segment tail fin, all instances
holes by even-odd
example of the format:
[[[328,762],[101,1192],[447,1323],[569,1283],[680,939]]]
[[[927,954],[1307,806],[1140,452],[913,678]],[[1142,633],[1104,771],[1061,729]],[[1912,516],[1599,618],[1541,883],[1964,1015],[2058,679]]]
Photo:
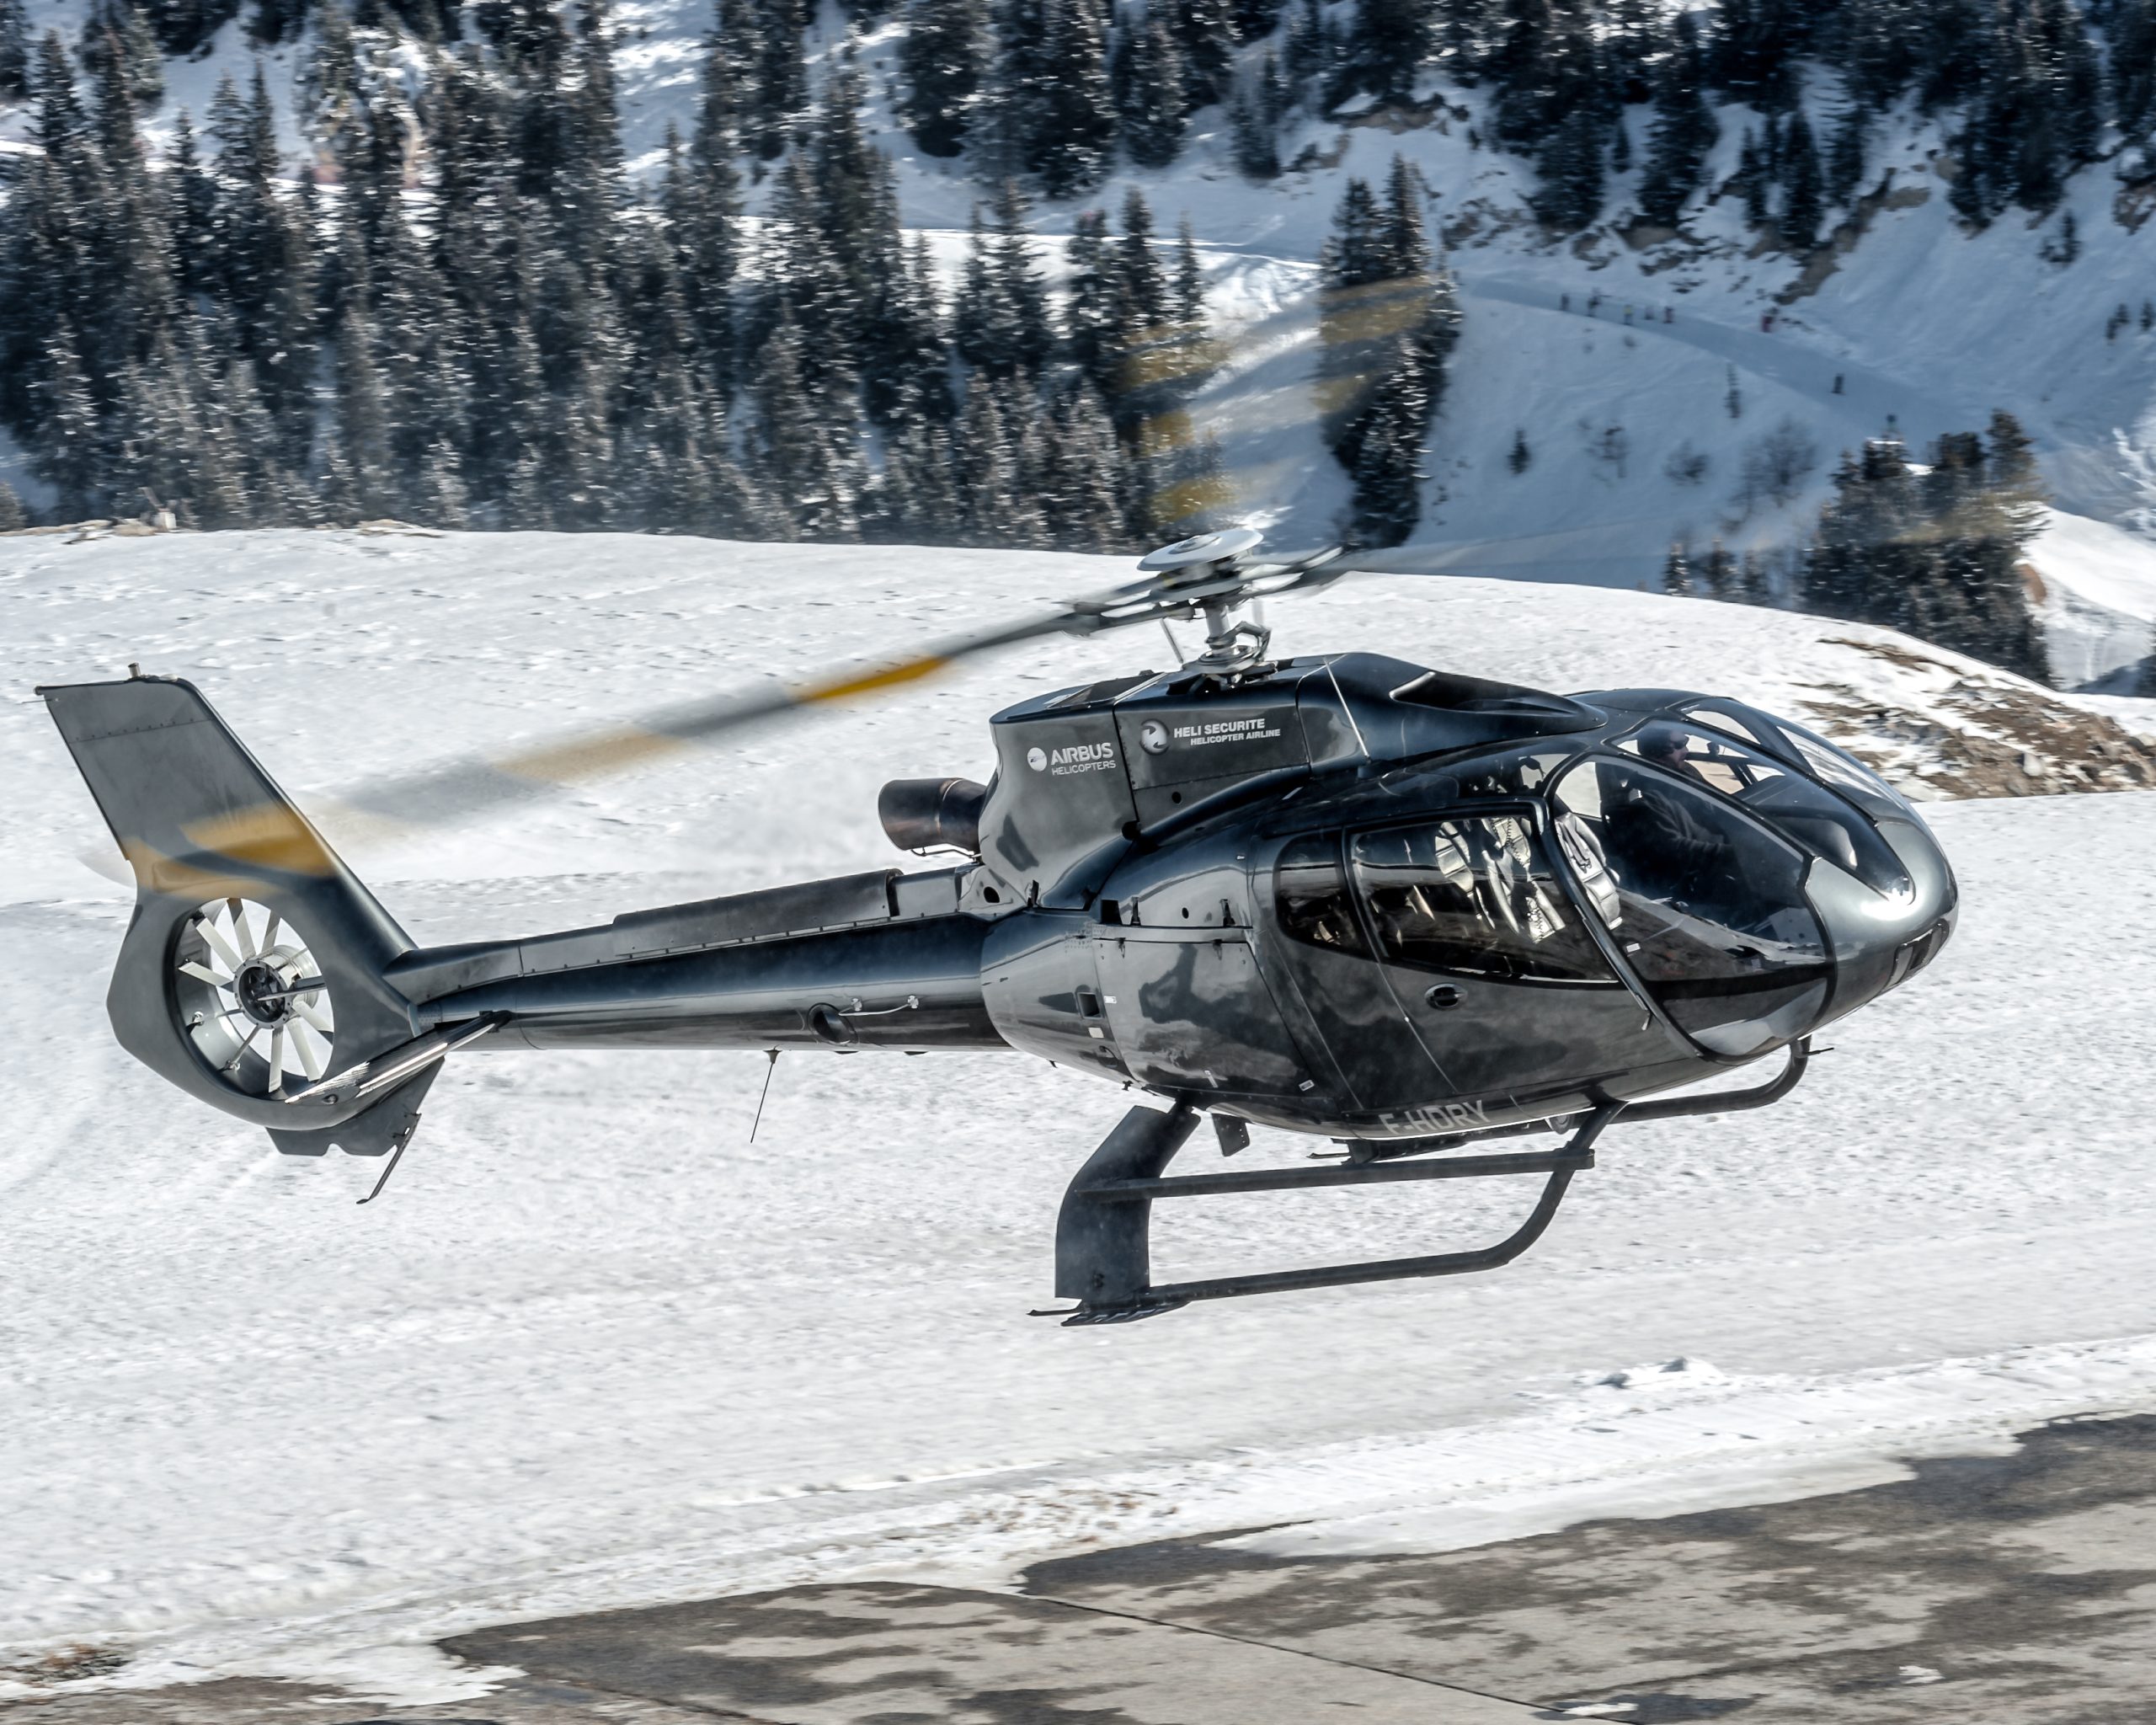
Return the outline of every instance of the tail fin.
[[[408,1002],[383,977],[387,965],[413,944],[189,682],[140,676],[126,681],[39,689],[135,876],[138,900],[108,994],[108,1009],[120,1045],[170,1081],[229,1114],[270,1128],[280,1150],[318,1154],[334,1143],[359,1154],[381,1154],[408,1137],[432,1068],[387,1096],[309,1100],[300,1095],[318,1080],[408,1041],[419,1033]]]

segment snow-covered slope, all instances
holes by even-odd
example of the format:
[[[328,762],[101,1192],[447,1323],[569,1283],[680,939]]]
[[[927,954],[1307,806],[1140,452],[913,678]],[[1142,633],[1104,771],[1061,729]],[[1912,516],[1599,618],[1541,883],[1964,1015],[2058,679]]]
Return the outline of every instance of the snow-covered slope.
[[[259,1134],[188,1104],[112,1045],[101,999],[129,902],[70,857],[98,822],[29,686],[143,666],[194,677],[295,791],[803,667],[884,654],[971,619],[1126,574],[1107,559],[582,537],[288,534],[0,542],[0,737],[13,792],[0,838],[0,1661],[59,1642],[119,1647],[141,1680],[251,1671],[424,1679],[423,1664],[366,1653],[479,1621],[869,1571],[989,1578],[1081,1542],[1345,1515],[1344,1543],[1456,1543],[1616,1509],[1636,1512],[1843,1483],[2078,1408],[2156,1407],[2155,1295],[2143,1268],[2156,1175],[2140,1139],[2156,1099],[2156,969],[2129,961],[2155,926],[2156,795],[2058,796],[1933,804],[1966,896],[1956,942],[1919,983],[1836,1029],[1837,1052],[1775,1110],[1618,1134],[1539,1252],[1497,1277],[1246,1303],[1114,1331],[1065,1331],[1022,1315],[1046,1289],[1056,1195],[1121,1103],[1021,1057],[782,1061],[756,1144],[745,1142],[764,1064],[750,1057],[498,1055],[450,1069],[384,1201],[355,1210],[376,1165],[279,1159]],[[585,921],[641,904],[896,860],[873,826],[873,789],[889,773],[981,770],[990,706],[1158,655],[1143,635],[1017,652],[875,708],[832,715],[360,866],[419,939],[442,941]],[[1692,681],[1861,729],[1876,714],[1934,732],[1905,761],[1936,768],[1991,722],[1979,671],[1870,631],[1625,592],[1403,578],[1349,582],[1272,618],[1297,649],[1364,645],[1557,686]],[[1482,1237],[1511,1213],[1512,1194],[1481,1199],[1241,1201],[1164,1229],[1163,1260],[1195,1273]]]

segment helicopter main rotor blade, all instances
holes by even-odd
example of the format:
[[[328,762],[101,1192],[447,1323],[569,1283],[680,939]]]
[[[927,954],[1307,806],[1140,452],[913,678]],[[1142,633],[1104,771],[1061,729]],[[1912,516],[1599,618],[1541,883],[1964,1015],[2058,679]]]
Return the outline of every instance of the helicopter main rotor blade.
[[[1320,585],[1338,575],[1337,547],[1296,558],[1169,571],[1067,603],[1052,611],[939,644],[921,654],[868,669],[841,671],[801,684],[739,692],[658,710],[625,723],[567,735],[510,754],[473,757],[361,783],[332,798],[314,799],[318,811],[345,848],[391,841],[473,818],[579,783],[644,766],[756,724],[809,708],[867,697],[924,680],[974,656],[1058,633],[1081,636]],[[332,866],[321,849],[281,804],[263,804],[195,824],[185,836],[200,852],[307,873]]]
[[[365,848],[471,820],[584,782],[650,764],[755,724],[814,707],[866,698],[921,681],[972,657],[1055,634],[1088,636],[1111,628],[1198,616],[1209,610],[1321,587],[1369,567],[1363,556],[1349,562],[1336,546],[1305,553],[1166,570],[1005,626],[946,640],[921,654],[867,669],[844,670],[798,684],[742,692],[664,708],[617,724],[574,733],[499,756],[474,756],[360,782],[337,795],[307,799],[343,849]],[[300,873],[319,873],[334,864],[289,806],[266,803],[195,823],[184,834],[197,853]],[[102,874],[103,855],[84,858]],[[123,854],[136,841],[122,835]],[[1462,558],[1480,547],[1459,547]]]
[[[475,818],[583,782],[654,763],[749,726],[803,709],[868,697],[927,679],[969,657],[1054,633],[1090,633],[1110,624],[1083,606],[944,642],[917,655],[864,670],[848,670],[798,684],[737,692],[657,710],[616,724],[563,735],[515,752],[464,759],[365,782],[310,803],[346,849],[387,842]],[[283,804],[267,803],[194,824],[185,835],[200,851],[265,866],[317,873],[328,865],[321,852],[296,829]]]

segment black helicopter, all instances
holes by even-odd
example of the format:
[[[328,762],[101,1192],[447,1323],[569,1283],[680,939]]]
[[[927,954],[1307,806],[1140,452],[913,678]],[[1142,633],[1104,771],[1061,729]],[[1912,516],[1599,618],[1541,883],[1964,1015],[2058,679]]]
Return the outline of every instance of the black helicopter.
[[[1133,1107],[1072,1181],[1057,1226],[1055,1284],[1067,1323],[1128,1321],[1213,1297],[1494,1268],[1534,1243],[1608,1126],[1770,1103],[1802,1076],[1810,1034],[1913,975],[1949,937],[1958,898],[1950,865],[1912,807],[1864,766],[1804,728],[1724,697],[1657,689],[1550,694],[1361,653],[1278,658],[1240,606],[1336,579],[1337,553],[1266,563],[1253,531],[1202,534],[1151,554],[1133,585],[864,676],[676,711],[596,739],[380,786],[350,800],[362,814],[407,822],[497,804],[810,702],[851,697],[1019,639],[1202,615],[1207,648],[1190,664],[1043,695],[994,715],[995,777],[893,782],[878,799],[882,824],[899,848],[958,853],[952,867],[874,872],[621,916],[605,927],[446,948],[417,948],[187,681],[150,676],[40,691],[132,869],[139,896],[108,998],[120,1044],[183,1090],[270,1133],[286,1154],[401,1155],[443,1057],[463,1048],[1017,1049],[1166,1101]],[[1179,1283],[1151,1279],[1150,1205],[1168,1197],[1524,1174],[1545,1176],[1540,1200],[1511,1236],[1477,1250]],[[1164,1175],[1203,1112],[1231,1156],[1255,1123],[1345,1141],[1346,1156],[1311,1166]],[[1785,1065],[1762,1087],[1657,1102],[1642,1099],[1781,1050]],[[1554,1151],[1453,1154],[1476,1140],[1562,1134]]]

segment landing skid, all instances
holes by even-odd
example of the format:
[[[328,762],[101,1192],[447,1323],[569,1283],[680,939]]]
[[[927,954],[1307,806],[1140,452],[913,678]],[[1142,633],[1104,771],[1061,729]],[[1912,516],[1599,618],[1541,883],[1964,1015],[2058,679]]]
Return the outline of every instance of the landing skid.
[[[1317,1167],[1225,1171],[1177,1178],[1162,1172],[1196,1128],[1199,1111],[1187,1096],[1165,1113],[1140,1107],[1130,1110],[1075,1176],[1065,1193],[1057,1224],[1055,1292],[1080,1303],[1071,1309],[1034,1314],[1060,1316],[1065,1327],[1126,1322],[1163,1314],[1199,1300],[1363,1283],[1477,1273],[1508,1264],[1537,1242],[1556,1215],[1573,1176],[1595,1166],[1595,1142],[1608,1126],[1764,1107],[1787,1094],[1801,1077],[1810,1056],[1808,1040],[1790,1044],[1786,1069],[1770,1083],[1751,1089],[1642,1103],[1611,1102],[1564,1119],[1386,1145],[1369,1156]],[[1262,1191],[1370,1186],[1412,1181],[1498,1178],[1541,1173],[1545,1183],[1529,1215],[1510,1235],[1485,1247],[1422,1256],[1163,1284],[1150,1281],[1150,1214],[1155,1200]],[[1570,1129],[1570,1137],[1554,1151],[1438,1156],[1474,1139]]]

